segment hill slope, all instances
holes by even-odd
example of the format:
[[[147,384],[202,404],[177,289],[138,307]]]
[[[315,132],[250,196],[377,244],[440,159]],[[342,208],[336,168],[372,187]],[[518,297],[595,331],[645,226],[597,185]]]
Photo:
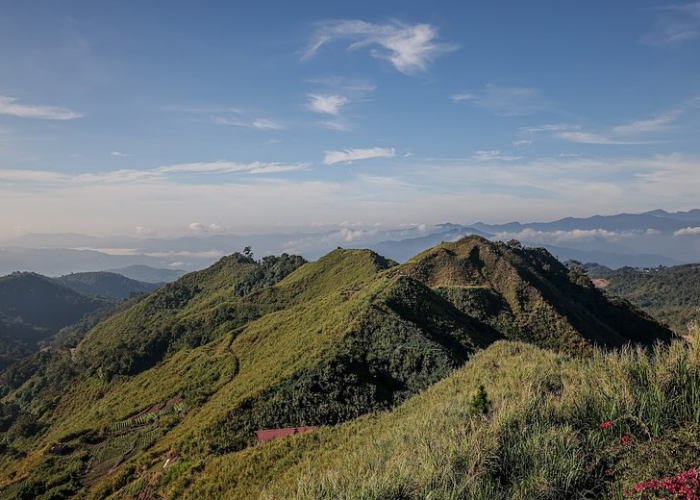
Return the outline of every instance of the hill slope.
[[[481,350],[503,338],[517,338],[574,353],[592,354],[594,343],[616,346],[628,341],[651,343],[654,338],[670,341],[671,333],[624,302],[611,302],[583,276],[573,275],[545,251],[515,248],[473,236],[423,253],[401,267],[368,250],[337,250],[311,264],[286,255],[257,262],[236,253],[205,270],[190,274],[158,290],[143,301],[95,326],[71,354],[59,348],[37,355],[28,377],[12,385],[0,378],[7,394],[1,401],[9,415],[21,408],[26,417],[7,419],[7,452],[0,456],[0,487],[9,492],[26,491],[33,495],[72,494],[84,487],[99,498],[116,490],[127,497],[149,488],[166,489],[173,480],[135,472],[178,456],[177,474],[191,475],[218,456],[234,457],[254,443],[254,429],[307,425],[336,425],[372,412],[389,410],[448,376]],[[66,444],[68,451],[60,461],[45,451],[58,441]],[[594,320],[593,307],[600,311],[608,323],[585,324]]]
[[[658,348],[653,354],[625,349],[622,353],[596,353],[592,359],[573,358],[522,343],[498,342],[474,357],[467,365],[390,413],[367,416],[353,422],[271,442],[208,461],[193,475],[178,478],[164,473],[159,480],[168,498],[333,499],[425,499],[493,499],[658,498],[641,493],[631,493],[637,484],[675,475],[697,465],[700,441],[696,391],[700,390],[700,346],[679,342],[668,348]],[[477,398],[483,385],[485,398]]]
[[[73,324],[85,315],[107,304],[103,300],[87,297],[37,274],[29,273],[16,273],[0,278],[0,343],[5,345],[4,357],[15,359],[37,348],[37,343],[48,339],[64,327]]]
[[[673,335],[668,329],[662,328],[650,317],[622,299],[606,296],[594,287],[585,275],[568,269],[544,249],[513,246],[473,236],[451,243],[446,243],[418,255],[401,267],[401,273],[415,277],[434,289],[466,313],[491,325],[510,339],[529,341],[541,346],[581,353],[596,345],[619,347],[630,341],[651,345],[657,340],[670,341]]]
[[[54,279],[56,282],[81,294],[89,296],[118,300],[122,300],[128,298],[133,294],[150,293],[160,287],[158,284],[137,281],[115,273],[103,272],[87,272],[85,273],[75,273],[67,275]]]
[[[629,267],[613,270],[594,265],[585,266],[591,279],[604,279],[600,284],[607,292],[623,297],[661,321],[671,326],[680,335],[695,334],[700,331],[700,264],[691,264],[678,266],[641,270]]]

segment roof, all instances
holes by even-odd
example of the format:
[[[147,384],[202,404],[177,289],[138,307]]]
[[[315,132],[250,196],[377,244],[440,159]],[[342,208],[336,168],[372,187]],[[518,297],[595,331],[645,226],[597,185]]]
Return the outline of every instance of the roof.
[[[294,434],[306,432],[311,431],[317,428],[313,426],[306,427],[295,427],[279,429],[263,430],[255,431],[257,442],[266,442],[277,438],[286,437]]]

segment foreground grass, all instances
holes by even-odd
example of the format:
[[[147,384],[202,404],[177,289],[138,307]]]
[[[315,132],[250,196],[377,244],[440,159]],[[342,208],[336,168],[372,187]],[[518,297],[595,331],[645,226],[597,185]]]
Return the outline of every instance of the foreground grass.
[[[211,498],[309,498],[379,499],[620,498],[637,483],[672,475],[697,465],[700,455],[700,346],[678,342],[669,347],[658,347],[653,353],[630,349],[612,353],[597,352],[591,359],[576,359],[521,343],[499,342],[474,357],[464,368],[392,412],[365,417],[348,424],[263,445],[211,460],[198,475],[182,477],[163,490],[168,497]],[[492,404],[486,413],[473,415],[471,400],[482,383]]]

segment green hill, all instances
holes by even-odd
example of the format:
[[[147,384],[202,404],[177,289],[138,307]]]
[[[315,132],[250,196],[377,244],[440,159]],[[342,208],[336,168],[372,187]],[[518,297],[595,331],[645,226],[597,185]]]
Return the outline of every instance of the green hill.
[[[623,297],[669,326],[680,335],[697,334],[700,330],[700,265],[694,264],[640,270],[629,267],[613,270],[600,266],[586,264],[585,268],[591,278],[605,280],[599,283],[606,292]]]
[[[121,300],[129,298],[133,294],[151,293],[162,285],[157,284],[137,281],[115,273],[103,272],[85,272],[65,275],[59,278],[55,278],[54,281],[83,295],[116,300]]]
[[[84,316],[106,305],[106,301],[85,296],[54,282],[50,279],[33,273],[15,273],[0,278],[0,358],[5,358],[5,364],[22,357],[37,348],[38,343],[49,339],[61,329],[76,322]]]
[[[624,301],[611,300],[593,287],[585,276],[571,272],[543,250],[518,248],[471,237],[430,250],[400,266],[368,250],[337,250],[310,264],[295,256],[268,257],[260,263],[236,253],[205,270],[189,274],[153,293],[145,300],[95,326],[71,353],[60,347],[35,355],[19,377],[23,364],[0,376],[5,422],[4,453],[0,457],[0,492],[33,498],[88,492],[93,497],[147,495],[156,496],[180,485],[177,477],[195,479],[209,464],[244,456],[254,443],[254,429],[309,425],[332,426],[395,408],[461,368],[478,352],[503,339],[519,339],[567,353],[561,359],[574,355],[593,356],[595,344],[615,347],[629,341],[648,345],[672,340],[672,333]],[[60,458],[47,450],[58,442],[65,444]],[[261,473],[248,469],[241,475],[261,481]],[[178,463],[164,473],[163,464],[170,457]]]

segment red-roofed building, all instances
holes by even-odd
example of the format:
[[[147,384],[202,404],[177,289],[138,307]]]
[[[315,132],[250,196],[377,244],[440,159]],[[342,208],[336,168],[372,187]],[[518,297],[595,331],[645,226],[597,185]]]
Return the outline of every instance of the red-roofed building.
[[[286,437],[290,435],[316,430],[316,427],[311,426],[309,427],[298,427],[278,429],[256,431],[255,433],[258,442],[266,442],[277,438]]]

